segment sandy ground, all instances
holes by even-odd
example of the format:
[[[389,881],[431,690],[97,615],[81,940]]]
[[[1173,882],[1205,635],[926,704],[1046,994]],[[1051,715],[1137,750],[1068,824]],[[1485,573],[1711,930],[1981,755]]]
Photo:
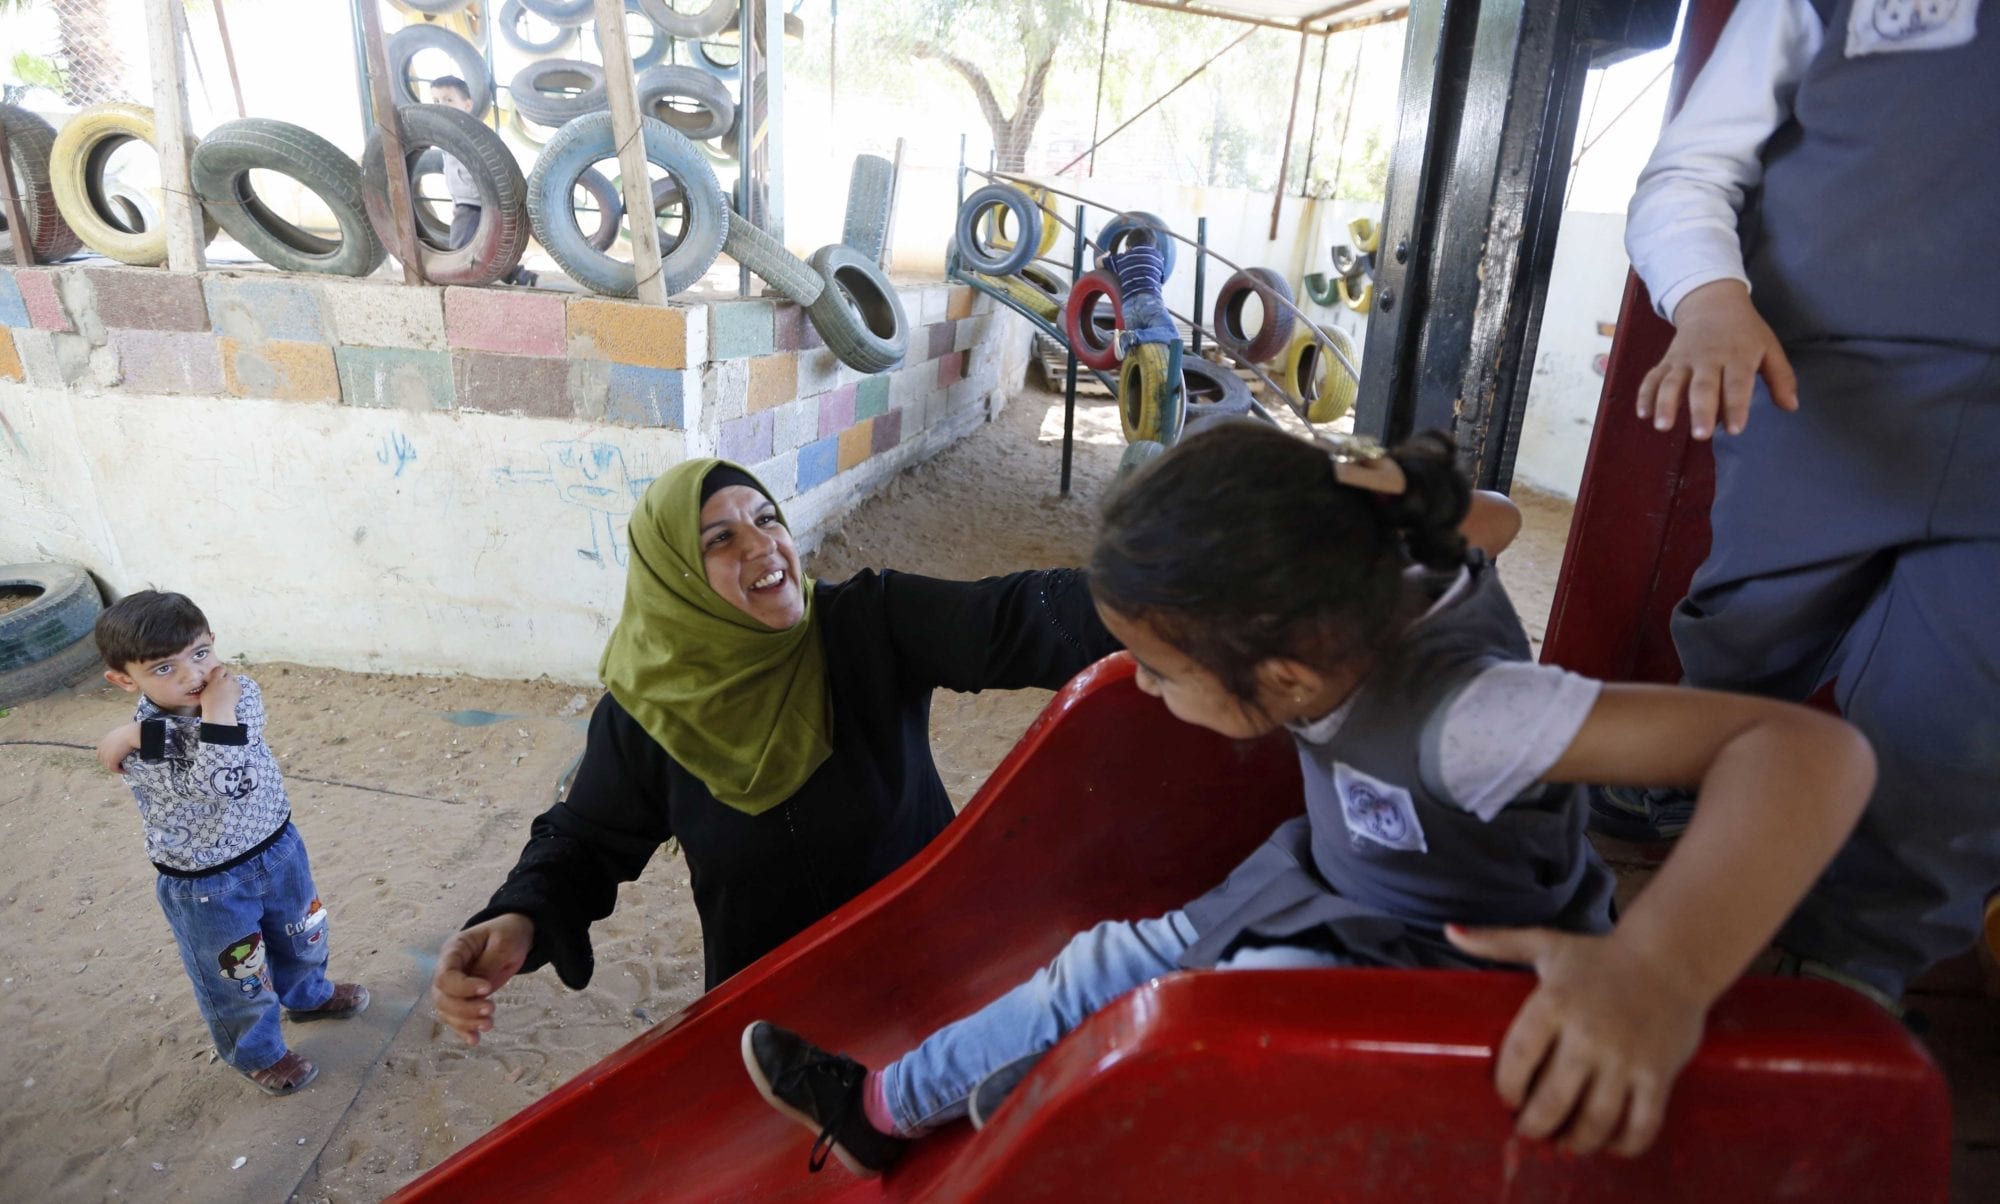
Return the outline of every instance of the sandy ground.
[[[561,683],[367,676],[272,663],[246,666],[264,687],[272,735],[331,918],[335,976],[369,984],[374,1006],[358,1020],[289,1030],[294,1046],[321,1065],[319,1081],[295,1097],[268,1099],[213,1057],[158,906],[128,792],[96,766],[88,747],[131,713],[125,694],[93,687],[20,707],[0,721],[0,1145],[0,1200],[377,1200],[692,1000],[700,986],[698,932],[681,862],[662,855],[594,931],[599,969],[588,991],[569,993],[547,971],[518,980],[499,995],[498,1029],[475,1051],[442,1034],[423,997],[437,948],[501,879],[580,741],[593,690]],[[1081,405],[1073,496],[1058,496],[1061,400],[1030,388],[996,422],[897,481],[823,542],[807,566],[832,580],[869,565],[964,577],[1080,561],[1121,447],[1114,408],[1102,400]],[[955,801],[966,801],[1047,699],[1041,691],[937,698],[932,729],[938,761]],[[1526,495],[1527,530],[1503,566],[1523,616],[1538,639],[1560,560],[1568,505]],[[1990,1083],[1996,1052],[1972,1009],[1963,1030]]]

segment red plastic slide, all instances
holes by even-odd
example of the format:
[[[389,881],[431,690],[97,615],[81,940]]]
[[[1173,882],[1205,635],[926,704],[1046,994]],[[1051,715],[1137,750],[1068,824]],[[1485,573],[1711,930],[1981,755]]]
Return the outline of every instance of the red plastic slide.
[[[1786,981],[1746,982],[1717,1006],[1707,1041],[1677,1087],[1664,1137],[1644,1160],[1572,1159],[1510,1137],[1511,1121],[1490,1086],[1493,1048],[1531,983],[1525,975],[1386,971],[1229,972],[1175,975],[1133,993],[1059,1044],[980,1135],[962,1124],[923,1143],[882,1181],[858,1181],[833,1161],[817,1176],[805,1170],[811,1135],[764,1104],[740,1066],[738,1036],[750,1019],[769,1018],[876,1065],[898,1055],[934,1028],[988,1001],[1051,957],[1074,932],[1104,918],[1155,915],[1205,891],[1300,805],[1296,760],[1285,737],[1238,744],[1179,722],[1138,691],[1124,655],[1087,670],[1053,701],[959,819],[923,855],[848,905],[399,1192],[397,1201],[538,1200],[1154,1200],[1535,1201],[1944,1200],[1950,1111],[1944,1083],[1925,1054],[1886,1016],[1840,988]]]

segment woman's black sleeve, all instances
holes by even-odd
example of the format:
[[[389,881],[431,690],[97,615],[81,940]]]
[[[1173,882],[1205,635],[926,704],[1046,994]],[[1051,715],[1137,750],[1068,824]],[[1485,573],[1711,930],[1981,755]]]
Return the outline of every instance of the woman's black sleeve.
[[[636,880],[657,848],[672,836],[668,799],[670,760],[655,740],[607,693],[600,701],[591,719],[584,753],[567,797],[532,821],[530,841],[487,907],[467,921],[467,927],[506,913],[523,913],[535,922],[534,945],[522,973],[553,963],[563,984],[581,990],[591,978],[594,963],[588,927],[614,910],[618,884]]]
[[[1083,668],[1121,647],[1099,620],[1089,592],[1086,574],[1078,568],[1024,572],[972,582],[956,582],[894,572],[882,573],[887,626],[908,678],[920,684],[966,692],[1027,687],[1058,688]]]

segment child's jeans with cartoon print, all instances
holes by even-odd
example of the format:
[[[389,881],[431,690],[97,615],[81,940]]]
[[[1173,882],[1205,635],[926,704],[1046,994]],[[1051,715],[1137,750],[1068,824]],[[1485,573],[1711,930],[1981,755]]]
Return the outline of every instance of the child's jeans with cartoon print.
[[[246,1074],[268,1068],[287,1053],[280,1025],[280,1007],[306,1011],[326,1004],[335,989],[325,973],[330,928],[315,891],[304,843],[288,821],[285,831],[270,847],[247,862],[224,871],[195,878],[159,876],[156,889],[220,1058]]]

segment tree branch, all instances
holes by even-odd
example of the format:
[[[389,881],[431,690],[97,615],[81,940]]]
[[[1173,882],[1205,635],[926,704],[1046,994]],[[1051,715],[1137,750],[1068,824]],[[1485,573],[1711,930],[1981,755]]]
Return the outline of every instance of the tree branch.
[[[1001,112],[997,100],[983,71],[971,62],[953,55],[932,43],[919,41],[912,48],[912,53],[917,57],[933,59],[959,73],[972,88],[984,116],[990,125],[997,130],[1007,124],[1008,120]]]

